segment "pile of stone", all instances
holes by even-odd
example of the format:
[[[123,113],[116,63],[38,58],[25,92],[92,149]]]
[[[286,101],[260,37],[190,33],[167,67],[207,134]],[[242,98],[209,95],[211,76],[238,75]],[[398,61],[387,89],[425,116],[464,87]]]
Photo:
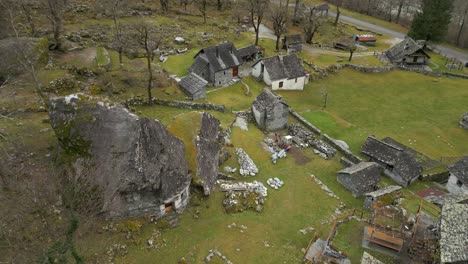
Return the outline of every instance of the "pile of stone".
[[[220,185],[222,190],[223,191],[227,192],[223,201],[223,206],[227,213],[233,213],[242,212],[247,210],[251,210],[259,212],[263,211],[263,207],[267,193],[267,188],[260,182],[255,181],[251,183],[246,182],[234,183],[224,183]]]
[[[311,177],[321,188],[323,190],[330,196],[339,200],[341,199],[336,195],[324,184],[314,175],[312,173]]]
[[[238,158],[238,162],[240,167],[239,169],[239,173],[243,176],[255,176],[259,171],[257,167],[253,161],[245,151],[241,148],[236,148],[236,153]]]
[[[468,112],[467,112],[463,114],[460,122],[460,126],[465,129],[468,129]]]
[[[209,250],[209,252],[208,256],[205,257],[205,261],[206,263],[210,263],[215,256],[219,257],[223,261],[227,264],[233,264],[233,262],[228,259],[228,258],[218,251],[216,250]],[[219,261],[213,260],[214,262],[219,263]]]
[[[221,190],[225,192],[234,191],[245,191],[249,190],[253,191],[257,193],[263,197],[267,197],[267,189],[262,183],[257,181],[252,181],[254,182],[242,182],[234,183],[230,184],[226,183],[220,185]]]
[[[62,77],[49,82],[48,86],[46,88],[47,91],[50,92],[58,93],[62,91],[68,91],[76,89],[79,86],[80,82],[76,80],[76,78],[72,76],[65,76],[67,77]]]
[[[272,155],[272,161],[275,165],[277,161],[277,160],[281,158],[285,158],[287,157],[286,150],[284,149],[281,150],[277,152],[274,152]]]
[[[277,190],[283,186],[284,184],[285,183],[278,178],[276,177],[274,178],[270,178],[266,180],[268,181],[266,181],[269,186]]]
[[[299,147],[309,147],[311,146],[315,148],[314,152],[322,157],[326,159],[336,156],[336,149],[329,145],[325,142],[319,139],[315,138],[315,136],[304,127],[299,124],[293,124],[288,127],[288,131],[291,136],[294,143]]]

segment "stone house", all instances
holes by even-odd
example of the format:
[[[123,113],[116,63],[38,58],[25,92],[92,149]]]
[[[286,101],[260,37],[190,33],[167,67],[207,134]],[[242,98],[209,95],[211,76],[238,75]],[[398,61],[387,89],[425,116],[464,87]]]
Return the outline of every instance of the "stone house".
[[[263,92],[257,97],[252,106],[252,112],[255,120],[259,128],[264,130],[271,131],[282,129],[287,127],[288,118],[289,112],[289,107],[286,103],[282,101],[280,97],[276,95],[268,89],[266,87]]]
[[[271,87],[272,90],[303,90],[304,85],[308,83],[309,74],[304,69],[299,59],[293,54],[285,56],[281,55],[265,58],[258,61],[253,65],[252,74],[257,80],[261,80]]]
[[[302,50],[302,44],[305,42],[302,40],[302,36],[299,34],[295,34],[293,35],[285,35],[282,40],[282,49],[286,50],[287,52],[287,54],[299,52],[303,51]]]
[[[465,156],[464,158],[457,162],[449,166],[448,165],[448,169],[450,174],[446,187],[449,192],[455,194],[468,194],[468,156]]]
[[[398,184],[405,187],[418,179],[422,172],[422,168],[414,155],[407,150],[403,148],[387,142],[378,139],[372,136],[369,136],[362,147],[361,153],[368,157],[370,161],[378,162],[384,169],[384,174],[389,177]]]
[[[195,62],[189,67],[189,72],[194,73],[206,80],[210,85],[217,86],[225,86],[232,82],[233,79],[238,77],[239,73],[239,67],[243,61],[237,56],[237,50],[232,42],[225,42],[217,45],[201,49],[195,56]]]
[[[184,92],[189,98],[189,99],[194,100],[204,99],[206,95],[206,87],[208,83],[208,82],[198,75],[197,74],[192,72],[188,75],[182,78],[178,84]]]
[[[338,172],[337,181],[342,185],[349,191],[351,192],[354,197],[359,197],[368,192],[378,189],[378,185],[380,181],[381,169],[376,162],[360,162],[344,169],[339,171]]]
[[[429,63],[430,57],[419,44],[410,37],[406,37],[403,41],[396,45],[391,48],[385,52],[386,57],[394,64],[406,66],[417,66],[426,65]]]
[[[443,206],[440,218],[440,259],[441,263],[468,263],[468,204],[452,203],[454,204],[447,204]]]

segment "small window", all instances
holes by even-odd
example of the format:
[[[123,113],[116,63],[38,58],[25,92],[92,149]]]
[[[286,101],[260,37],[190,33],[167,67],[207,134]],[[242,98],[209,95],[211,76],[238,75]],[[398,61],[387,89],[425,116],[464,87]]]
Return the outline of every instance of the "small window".
[[[226,71],[224,71],[223,74],[226,75]]]
[[[219,85],[221,85],[221,81],[219,81]]]
[[[295,83],[297,83],[298,79],[297,77],[295,80]]]
[[[463,185],[463,184],[459,179],[456,184],[458,187],[462,187]]]
[[[280,82],[279,84],[279,88],[282,88],[283,86],[283,82]]]

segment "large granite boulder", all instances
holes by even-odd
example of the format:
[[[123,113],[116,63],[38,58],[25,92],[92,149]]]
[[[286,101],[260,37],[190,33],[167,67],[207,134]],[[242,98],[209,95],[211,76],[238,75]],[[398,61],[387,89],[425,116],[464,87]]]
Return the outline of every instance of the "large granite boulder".
[[[460,122],[460,126],[465,129],[468,129],[468,112],[467,112],[463,114]]]
[[[224,143],[224,134],[219,120],[210,114],[205,112],[201,116],[201,125],[200,132],[197,138],[197,174],[200,178],[205,195],[209,195],[216,183],[218,177],[220,157]]]
[[[91,200],[98,205],[96,209],[99,213],[112,218],[132,217],[146,215],[161,216],[168,212],[174,211],[179,212],[184,209],[187,203],[191,178],[188,171],[184,145],[181,140],[170,133],[160,121],[153,119],[137,116],[121,106],[96,101],[84,95],[76,94],[51,100],[49,112],[51,124],[58,138],[63,159],[68,161],[74,175],[74,187],[79,190],[74,195],[82,198],[81,204]],[[79,206],[80,202],[73,205]]]

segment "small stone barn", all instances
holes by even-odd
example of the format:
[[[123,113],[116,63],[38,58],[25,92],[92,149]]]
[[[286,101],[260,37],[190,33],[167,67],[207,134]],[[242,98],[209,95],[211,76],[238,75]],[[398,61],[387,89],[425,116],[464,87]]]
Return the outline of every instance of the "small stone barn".
[[[393,185],[394,186],[387,186],[378,190],[366,193],[364,195],[365,198],[363,206],[366,209],[370,210],[373,208],[374,204],[378,203],[381,199],[387,195],[392,193],[401,189],[401,188],[402,187]]]
[[[309,75],[303,67],[300,60],[293,54],[284,56],[280,55],[258,60],[252,67],[252,75],[258,79],[256,80],[262,80],[268,85],[270,85],[272,90],[303,90],[305,84],[307,84]]]
[[[369,136],[362,147],[361,153],[368,157],[370,161],[378,162],[384,169],[384,173],[399,185],[405,187],[418,179],[422,172],[422,168],[417,161],[415,156],[407,150],[393,144],[382,141],[372,136]]]
[[[299,34],[296,34],[292,35],[285,35],[282,40],[282,49],[287,50],[287,54],[299,52],[303,51],[302,50],[302,44],[305,42],[302,40],[302,36]]]
[[[258,60],[258,54],[259,54],[258,50],[256,46],[252,44],[246,47],[238,49],[237,52],[237,56],[243,63],[256,60],[257,58]]]
[[[390,61],[394,64],[406,66],[425,65],[429,64],[430,57],[419,44],[410,37],[406,37],[403,41],[386,51],[385,54]]]
[[[464,158],[457,162],[447,167],[450,173],[450,175],[446,187],[449,192],[455,194],[468,194],[468,156],[465,156]]]
[[[340,184],[344,186],[347,190],[351,192],[354,197],[359,197],[368,192],[378,189],[378,185],[380,181],[381,169],[376,162],[361,162],[351,166],[339,171],[337,179]]]
[[[363,44],[369,46],[375,46],[376,44],[377,39],[372,35],[367,34],[365,35],[355,35],[353,36],[353,40],[361,44]]]
[[[188,75],[182,78],[180,82],[179,81],[179,85],[189,99],[194,100],[204,99],[206,95],[206,87],[208,83],[207,81],[202,78],[198,75],[192,72]]]
[[[440,259],[441,263],[468,263],[468,204],[456,204],[447,204],[443,206],[440,221]]]
[[[282,129],[287,127],[288,118],[289,112],[289,106],[282,101],[280,97],[272,93],[269,89],[265,88],[263,92],[257,97],[252,106],[252,112],[255,120],[259,128],[264,130],[271,131]]]

